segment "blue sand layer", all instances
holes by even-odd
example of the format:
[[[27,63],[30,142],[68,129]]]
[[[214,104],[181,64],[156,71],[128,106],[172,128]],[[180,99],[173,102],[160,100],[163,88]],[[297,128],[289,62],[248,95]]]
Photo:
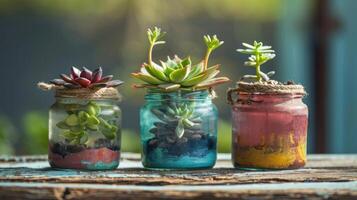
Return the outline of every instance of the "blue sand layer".
[[[169,169],[193,169],[212,168],[214,165],[216,161],[216,157],[217,155],[215,150],[206,151],[206,154],[201,156],[194,156],[186,155],[178,156],[174,156],[166,155],[168,154],[162,152],[162,149],[158,148],[152,152],[151,151],[151,155],[144,156],[143,159],[142,164],[143,162],[144,167],[148,168]]]

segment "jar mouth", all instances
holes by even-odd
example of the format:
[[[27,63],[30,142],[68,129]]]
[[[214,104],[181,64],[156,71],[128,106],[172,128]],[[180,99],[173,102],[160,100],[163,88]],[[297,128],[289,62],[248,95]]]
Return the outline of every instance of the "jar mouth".
[[[179,90],[171,92],[162,92],[155,90],[148,90],[147,94],[145,96],[145,100],[150,101],[155,101],[174,100],[187,100],[185,101],[194,100],[211,100],[212,98],[208,90],[188,91]]]
[[[238,92],[238,98],[241,97],[252,97],[256,96],[257,97],[263,97],[270,98],[268,97],[275,98],[290,98],[288,99],[295,98],[302,98],[306,96],[305,94],[299,93],[261,93],[257,92],[253,93],[243,92]]]
[[[281,83],[276,81],[264,82],[245,82],[241,81],[237,83],[236,91],[239,95],[239,93],[260,94],[268,94],[277,95],[281,94],[283,95],[287,94],[294,95],[300,95],[305,96],[306,92],[303,86],[299,84],[289,84]]]

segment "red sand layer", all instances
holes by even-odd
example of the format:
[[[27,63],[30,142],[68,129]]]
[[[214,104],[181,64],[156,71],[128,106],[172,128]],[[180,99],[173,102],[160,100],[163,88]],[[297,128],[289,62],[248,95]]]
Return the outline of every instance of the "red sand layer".
[[[63,168],[76,169],[87,169],[87,165],[96,164],[94,163],[100,162],[107,163],[111,163],[115,161],[119,161],[120,156],[120,152],[118,151],[113,151],[109,149],[104,147],[105,148],[93,149],[88,149],[81,151],[77,153],[72,153],[68,154],[64,157],[51,151],[49,151],[49,155],[48,156],[50,164],[53,167]]]

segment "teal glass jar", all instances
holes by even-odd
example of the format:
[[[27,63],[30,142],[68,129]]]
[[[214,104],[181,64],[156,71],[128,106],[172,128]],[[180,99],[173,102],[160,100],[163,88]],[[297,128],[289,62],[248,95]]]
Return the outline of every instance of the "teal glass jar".
[[[142,156],[143,166],[147,168],[164,169],[191,169],[212,168],[215,163],[217,155],[216,147],[217,141],[217,126],[218,114],[216,106],[212,102],[212,98],[207,90],[191,92],[178,91],[169,93],[156,92],[150,89],[145,97],[146,103],[141,109],[140,114],[141,142],[143,147]]]

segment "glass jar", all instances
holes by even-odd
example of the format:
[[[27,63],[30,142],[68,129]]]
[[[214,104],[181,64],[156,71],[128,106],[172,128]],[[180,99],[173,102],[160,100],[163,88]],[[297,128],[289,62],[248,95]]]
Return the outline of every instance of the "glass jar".
[[[88,99],[69,97],[57,97],[55,102],[52,106],[49,113],[49,162],[52,167],[59,168],[97,170],[102,170],[115,169],[119,165],[120,151],[121,127],[121,111],[118,105],[118,100],[112,99]]]
[[[232,135],[232,160],[235,167],[261,169],[293,169],[303,167],[306,162],[306,149],[307,135],[308,113],[308,108],[302,101],[303,94],[265,94],[259,93],[257,94],[238,92],[238,100],[232,104],[232,118],[233,126]]]
[[[140,113],[141,140],[143,148],[142,155],[142,162],[145,168],[178,169],[212,168],[215,163],[217,154],[216,150],[217,136],[217,122],[218,114],[216,106],[212,102],[211,96],[207,90],[202,91],[186,92],[180,91],[169,93],[154,92],[149,90],[148,94],[145,96],[146,104],[141,108]]]

